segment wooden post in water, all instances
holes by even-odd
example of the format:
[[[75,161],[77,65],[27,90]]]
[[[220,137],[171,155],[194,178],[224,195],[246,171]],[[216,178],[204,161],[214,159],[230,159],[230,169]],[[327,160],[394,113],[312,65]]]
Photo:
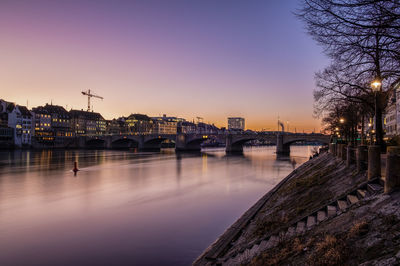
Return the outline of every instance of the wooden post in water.
[[[73,170],[75,176],[79,170],[78,167],[77,161],[75,161],[74,163],[74,167]]]

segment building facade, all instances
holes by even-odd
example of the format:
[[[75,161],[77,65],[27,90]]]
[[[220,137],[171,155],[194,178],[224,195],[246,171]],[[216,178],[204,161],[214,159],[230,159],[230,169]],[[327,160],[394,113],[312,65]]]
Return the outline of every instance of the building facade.
[[[51,123],[52,123],[51,114],[44,107],[40,106],[38,107],[32,109],[32,110],[34,118],[34,132],[35,140],[40,143],[52,143],[54,140],[54,134]]]
[[[121,117],[117,119],[108,120],[107,123],[107,127],[106,134],[111,135],[119,135],[128,133],[128,127],[124,117]]]
[[[185,121],[183,122],[179,122],[178,125],[178,133],[183,133],[188,134],[193,133],[197,133],[197,127],[195,123],[193,122]]]
[[[125,119],[128,129],[128,133],[131,134],[152,134],[154,131],[154,122],[151,118],[146,115],[142,114],[131,114]]]
[[[105,134],[107,125],[105,120],[100,113],[95,112],[91,112],[80,110],[70,110],[69,114],[70,116],[70,124],[72,132],[77,136],[81,135],[85,135],[89,136],[94,135],[101,135]]]
[[[156,134],[176,134],[177,132],[177,126],[180,119],[179,119],[175,117],[167,117],[165,114],[161,117],[153,117],[152,119],[154,124],[154,128],[153,132]]]
[[[48,112],[51,116],[51,126],[54,132],[54,136],[57,137],[72,137],[73,133],[71,129],[70,116],[69,112],[63,107],[61,106],[55,105],[51,105],[45,104],[44,109],[48,111]]]
[[[243,131],[245,128],[245,119],[240,117],[229,117],[228,120],[228,130],[238,130]]]
[[[70,118],[68,111],[61,106],[49,104],[44,105],[46,106],[40,106],[32,109],[33,114],[34,118],[35,140],[40,143],[55,143],[53,144],[63,143],[66,137],[73,137],[74,135],[71,129]]]
[[[13,128],[14,137],[13,135],[14,145],[17,147],[26,147],[31,146],[31,138],[34,133],[33,122],[33,116],[31,112],[25,106],[15,105],[14,109],[8,113],[8,126]]]
[[[12,112],[15,106],[13,103],[0,99],[0,148],[9,148],[13,146],[14,144],[14,129],[8,125],[8,117],[10,112]]]
[[[387,137],[389,138],[400,135],[400,89],[396,89],[393,93],[389,98],[389,102],[387,107],[386,112],[384,119],[385,131]]]

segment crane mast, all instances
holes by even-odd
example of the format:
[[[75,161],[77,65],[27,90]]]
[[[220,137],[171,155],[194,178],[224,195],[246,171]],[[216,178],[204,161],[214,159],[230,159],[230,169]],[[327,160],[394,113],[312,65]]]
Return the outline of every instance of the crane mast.
[[[92,97],[101,99],[101,100],[105,99],[103,97],[93,94],[92,93],[90,89],[86,91],[82,91],[81,93],[86,96],[88,96],[88,106],[87,110],[89,113],[90,109],[90,100]]]

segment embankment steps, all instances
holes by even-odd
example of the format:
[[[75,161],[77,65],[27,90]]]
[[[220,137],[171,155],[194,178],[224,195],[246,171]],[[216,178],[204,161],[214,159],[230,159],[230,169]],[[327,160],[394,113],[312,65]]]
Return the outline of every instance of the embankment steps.
[[[273,247],[277,246],[280,241],[286,238],[290,238],[302,234],[316,226],[344,212],[351,206],[364,199],[376,194],[383,193],[384,180],[380,178],[377,178],[370,181],[363,182],[355,189],[346,194],[340,196],[333,200],[328,204],[314,211],[292,223],[286,228],[273,232],[258,240],[238,250],[226,254],[223,258],[217,259],[214,263],[217,265],[238,265],[246,263],[253,257]]]

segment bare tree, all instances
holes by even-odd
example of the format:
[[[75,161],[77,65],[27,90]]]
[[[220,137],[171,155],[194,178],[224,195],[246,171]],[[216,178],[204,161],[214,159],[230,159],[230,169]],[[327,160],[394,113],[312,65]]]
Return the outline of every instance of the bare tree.
[[[400,83],[400,1],[394,0],[302,0],[302,6],[297,14],[305,23],[309,34],[323,47],[324,51],[332,60],[332,64],[322,71],[316,74],[317,88],[314,95],[316,102],[316,113],[322,116],[325,108],[344,101],[363,104],[370,108],[375,108],[374,95],[370,88],[371,82],[376,79],[382,82],[381,92],[377,93],[376,114],[376,134],[377,144],[383,145],[382,112],[386,106],[387,94]]]

